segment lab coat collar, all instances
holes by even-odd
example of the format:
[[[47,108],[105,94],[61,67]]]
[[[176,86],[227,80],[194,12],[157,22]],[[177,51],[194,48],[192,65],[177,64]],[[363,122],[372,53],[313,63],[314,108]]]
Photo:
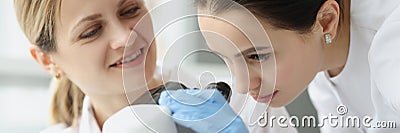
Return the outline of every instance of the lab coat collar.
[[[82,109],[82,113],[79,125],[79,133],[101,133],[100,129],[98,125],[95,116],[94,118],[94,113],[91,105],[90,100],[88,96],[85,96],[83,103]]]

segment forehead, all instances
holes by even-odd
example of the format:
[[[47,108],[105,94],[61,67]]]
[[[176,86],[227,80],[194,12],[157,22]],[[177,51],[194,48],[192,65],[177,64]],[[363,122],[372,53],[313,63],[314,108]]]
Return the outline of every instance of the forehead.
[[[58,18],[57,25],[57,30],[59,34],[70,36],[72,28],[76,25],[77,25],[80,20],[88,16],[96,14],[101,14],[110,10],[114,10],[117,5],[116,4],[121,0],[61,0],[61,2],[59,12],[60,17]]]
[[[199,24],[203,35],[207,41],[208,46],[213,50],[220,51],[222,50],[231,51],[237,48],[238,47],[243,47],[249,44],[251,44],[249,40],[246,38],[245,34],[240,31],[239,29],[227,22],[222,20],[209,17],[200,17],[199,20]]]
[[[212,50],[221,51],[226,51],[230,47],[236,47],[237,51],[241,51],[248,48],[253,47],[270,47],[270,41],[264,28],[262,24],[258,20],[255,16],[245,10],[245,11],[234,10],[230,10],[216,15],[199,15],[199,25],[201,30],[209,46]],[[228,46],[233,45],[235,46]]]
[[[62,25],[67,25],[71,23],[73,23],[87,16],[95,14],[114,13],[115,13],[121,4],[125,2],[132,2],[139,5],[143,4],[141,0],[61,0],[60,9],[59,8],[60,13],[59,13],[61,17],[59,18]]]
[[[98,12],[104,5],[103,3],[106,1],[102,0],[62,0],[60,7],[60,9],[61,21],[63,22],[67,20],[71,20],[75,18],[78,18],[86,16],[90,13]],[[114,3],[118,0],[111,0],[108,2],[114,2]]]

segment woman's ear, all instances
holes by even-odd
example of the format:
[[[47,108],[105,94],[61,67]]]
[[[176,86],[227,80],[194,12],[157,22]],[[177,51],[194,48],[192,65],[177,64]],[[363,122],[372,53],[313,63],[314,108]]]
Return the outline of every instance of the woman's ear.
[[[334,0],[327,0],[321,7],[318,12],[317,18],[317,22],[319,23],[322,28],[323,35],[324,34],[329,34],[333,37],[331,38],[335,38],[337,31],[338,25],[340,21],[340,8],[338,3]]]
[[[34,45],[32,45],[30,49],[30,53],[33,58],[34,58],[37,63],[41,65],[42,69],[43,68],[54,77],[61,76],[63,73],[59,67],[58,68],[55,62],[54,62],[52,58],[49,54],[42,51],[38,46]]]

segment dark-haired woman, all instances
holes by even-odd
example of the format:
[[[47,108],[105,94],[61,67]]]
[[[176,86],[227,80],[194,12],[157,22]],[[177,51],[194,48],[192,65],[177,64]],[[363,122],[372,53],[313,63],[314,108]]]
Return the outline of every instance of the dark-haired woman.
[[[211,50],[220,53],[233,71],[236,77],[243,77],[239,73],[246,69],[238,68],[238,58],[242,58],[246,61],[250,82],[249,87],[235,87],[240,92],[247,93],[260,102],[268,103],[272,107],[279,107],[287,105],[308,87],[311,100],[318,112],[322,132],[400,132],[395,124],[400,122],[400,98],[396,95],[400,94],[400,54],[396,51],[400,51],[400,34],[395,32],[400,30],[399,0],[348,0],[344,1],[338,0],[237,0],[229,5],[230,0],[197,0],[200,14],[212,15],[216,17],[199,17],[199,25],[201,30],[216,33],[228,39],[238,50],[227,50],[228,46],[212,39],[216,38],[208,34],[203,34]],[[249,22],[235,11],[235,3],[239,4],[252,12],[262,25],[271,41],[273,49],[254,44],[235,25],[245,25]],[[276,79],[273,89],[268,89],[267,85],[270,81],[262,76],[267,70],[252,69],[265,65],[272,64],[276,61]],[[235,18],[242,21],[235,24],[230,23],[218,18],[229,18]],[[235,83],[239,84],[244,81],[237,78]],[[330,116],[334,117],[333,121],[326,119]],[[395,122],[394,127],[390,125],[390,121]],[[235,56],[238,52],[241,56]],[[267,101],[265,97],[270,97]]]

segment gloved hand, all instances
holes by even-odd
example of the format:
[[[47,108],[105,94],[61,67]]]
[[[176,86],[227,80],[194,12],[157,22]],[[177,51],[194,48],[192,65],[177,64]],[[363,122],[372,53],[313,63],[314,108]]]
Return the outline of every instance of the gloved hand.
[[[213,132],[230,133],[249,133],[244,123],[240,117],[235,113],[218,90],[214,89],[205,89],[199,90],[189,89],[181,90],[169,90],[162,92],[159,100],[159,104],[168,108],[171,110],[174,121],[179,124],[200,133],[209,133]]]

